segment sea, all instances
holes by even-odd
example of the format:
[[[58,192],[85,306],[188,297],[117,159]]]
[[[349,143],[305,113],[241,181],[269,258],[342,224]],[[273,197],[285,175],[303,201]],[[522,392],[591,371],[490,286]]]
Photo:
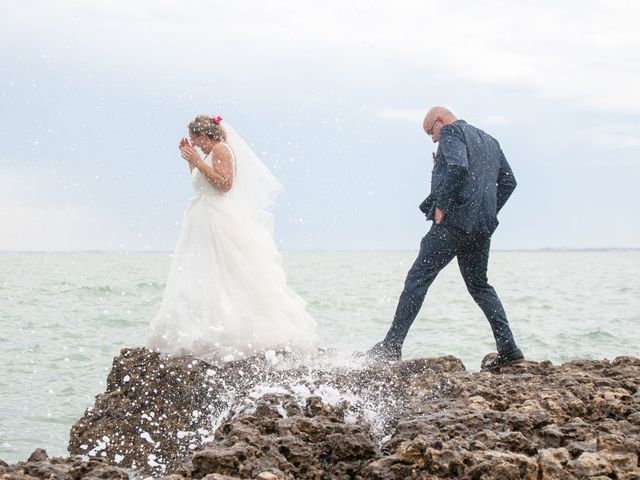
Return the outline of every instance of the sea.
[[[1,252],[0,257],[0,459],[10,463],[25,460],[35,448],[45,447],[50,456],[65,456],[70,427],[94,402],[94,396],[103,391],[112,361],[123,347],[145,346],[148,324],[160,304],[172,253],[83,253]],[[539,251],[494,251],[490,257],[489,278],[505,306],[516,340],[529,360],[561,363],[576,359],[611,359],[626,355],[640,357],[640,250],[543,250]],[[390,324],[405,276],[417,253],[409,251],[300,251],[284,253],[284,263],[290,285],[308,302],[308,311],[316,318],[322,346],[347,354],[365,350],[383,337]],[[404,345],[403,358],[457,356],[469,371],[478,371],[483,355],[496,350],[488,323],[468,294],[454,260],[436,279]]]

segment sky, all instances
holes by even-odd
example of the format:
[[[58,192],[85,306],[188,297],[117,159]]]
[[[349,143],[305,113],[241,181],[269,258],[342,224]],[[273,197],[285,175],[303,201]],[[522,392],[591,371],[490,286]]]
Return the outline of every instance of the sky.
[[[0,0],[0,250],[56,250],[171,251],[178,239],[182,217],[193,193],[187,166],[176,148],[188,122],[198,114],[220,115],[233,125],[286,187],[274,208],[276,240],[281,249],[416,249],[429,226],[417,207],[428,193],[434,145],[421,128],[428,107],[439,104],[498,138],[518,181],[518,188],[499,216],[501,223],[492,240],[495,249],[640,247],[640,122],[640,3],[633,1],[405,1],[391,0],[149,1]]]

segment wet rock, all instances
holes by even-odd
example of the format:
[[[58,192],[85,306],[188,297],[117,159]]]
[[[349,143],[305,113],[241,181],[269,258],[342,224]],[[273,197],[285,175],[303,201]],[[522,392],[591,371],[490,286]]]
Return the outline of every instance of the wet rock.
[[[33,462],[44,461],[48,459],[48,455],[46,451],[42,448],[38,448],[30,455],[27,461],[28,462]]]
[[[123,470],[113,466],[103,459],[92,459],[88,460],[78,457],[58,458],[60,457],[49,458],[45,450],[38,449],[32,453],[27,461],[11,465],[4,463],[0,464],[0,479],[4,480],[23,479],[58,479],[62,480],[73,479],[129,479],[128,474]]]
[[[468,373],[461,362],[453,357],[413,360],[389,364],[360,363],[347,367],[319,361],[311,365],[289,362],[285,354],[277,365],[260,357],[216,365],[192,358],[166,358],[144,349],[124,349],[113,364],[105,392],[96,398],[96,404],[72,428],[69,450],[150,475],[168,478],[246,478],[275,479],[370,478],[378,479],[481,478],[640,478],[640,359],[625,356],[614,360],[576,361],[557,366],[547,362],[524,362],[491,372]]]
[[[325,404],[320,408],[295,410],[292,415],[284,418],[279,410],[281,404],[292,401],[290,397],[282,395],[268,395],[259,399],[255,410],[239,411],[232,414],[233,420],[222,425],[216,434],[216,444],[195,452],[178,471],[190,478],[201,478],[209,474],[237,475],[243,478],[257,478],[260,474],[264,478],[317,478],[321,476],[336,478],[347,477],[359,471],[364,463],[379,456],[376,444],[367,426],[346,423],[343,412]],[[310,402],[318,407],[316,398],[312,397]]]
[[[213,365],[191,357],[171,358],[141,348],[123,350],[115,360],[108,378],[106,392],[97,396],[95,405],[72,427],[68,449],[70,453],[104,458],[117,465],[156,475],[168,474],[176,469],[180,462],[192,452],[213,442],[213,433],[231,407],[242,403],[257,385],[270,385],[294,381],[310,392],[308,398],[285,398],[275,410],[266,407],[264,403],[257,405],[257,417],[271,418],[262,428],[271,429],[278,418],[303,414],[311,417],[323,414],[335,417],[331,421],[340,422],[335,415],[343,416],[348,407],[353,418],[362,414],[363,402],[359,405],[338,404],[330,408],[313,394],[313,390],[353,391],[376,404],[378,409],[401,404],[402,399],[387,395],[389,384],[404,388],[416,375],[435,374],[445,371],[465,371],[462,363],[454,357],[414,360],[397,364],[391,373],[374,365],[356,370],[316,369],[313,379],[309,380],[309,369],[301,365],[284,368],[272,368],[272,360],[254,358],[218,365]],[[347,456],[358,455],[358,446],[350,445],[348,439],[339,439],[342,443],[330,456],[339,461],[338,451],[345,451]],[[317,427],[313,422],[298,425],[301,434],[311,435]],[[312,456],[310,449],[300,447],[292,450],[302,456]],[[237,426],[234,435],[242,435],[242,426]]]

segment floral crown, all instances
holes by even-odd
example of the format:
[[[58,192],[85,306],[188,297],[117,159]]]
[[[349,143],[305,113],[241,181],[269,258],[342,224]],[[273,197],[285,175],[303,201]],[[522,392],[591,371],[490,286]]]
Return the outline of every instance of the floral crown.
[[[223,118],[221,116],[217,116],[215,117],[209,117],[210,122],[218,125],[222,122]]]

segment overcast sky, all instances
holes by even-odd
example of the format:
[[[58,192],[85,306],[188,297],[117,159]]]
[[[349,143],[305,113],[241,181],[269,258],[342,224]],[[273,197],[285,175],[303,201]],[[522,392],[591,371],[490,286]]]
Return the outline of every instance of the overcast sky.
[[[435,103],[450,107],[458,116],[494,135],[500,141],[520,184],[500,216],[501,224],[494,237],[494,248],[595,247],[640,247],[640,27],[640,2],[630,1],[354,1],[142,1],[0,0],[0,250],[173,250],[192,190],[187,168],[176,147],[188,121],[200,113],[222,116],[242,134],[286,187],[275,208],[277,240],[283,249],[415,249],[428,226],[417,207],[429,190],[432,144],[420,127],[426,110]]]

